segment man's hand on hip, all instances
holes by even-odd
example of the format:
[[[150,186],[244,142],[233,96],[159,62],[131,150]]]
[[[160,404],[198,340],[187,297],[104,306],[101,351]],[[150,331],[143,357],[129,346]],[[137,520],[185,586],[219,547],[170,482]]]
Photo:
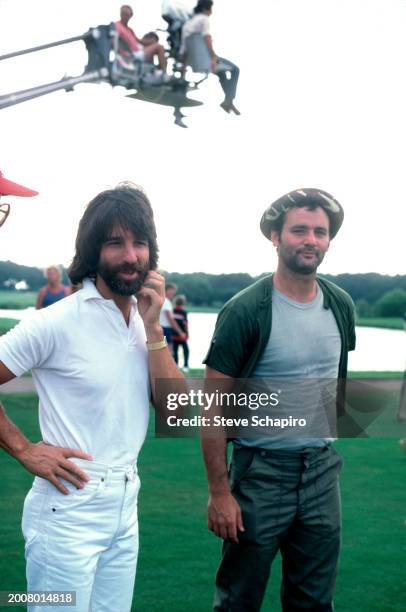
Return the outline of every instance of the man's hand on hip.
[[[73,457],[91,461],[92,457],[88,454],[75,449],[57,447],[40,442],[36,444],[29,443],[22,451],[15,455],[18,460],[28,471],[49,481],[63,494],[69,494],[68,490],[59,479],[62,478],[70,482],[79,489],[83,488],[85,483],[89,481],[88,475],[69,459]]]
[[[237,531],[244,531],[241,510],[234,496],[230,493],[218,493],[214,494],[210,494],[208,504],[208,528],[212,531],[219,537],[233,541],[235,543],[239,543]]]

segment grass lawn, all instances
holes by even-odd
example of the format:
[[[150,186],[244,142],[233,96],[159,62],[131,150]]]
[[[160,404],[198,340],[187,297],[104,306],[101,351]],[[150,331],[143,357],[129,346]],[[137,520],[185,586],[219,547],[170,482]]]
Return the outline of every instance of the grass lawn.
[[[0,290],[0,309],[23,309],[35,305],[36,298],[37,292],[31,291],[10,291]]]
[[[2,335],[6,333],[16,325],[19,323],[19,319],[5,318],[0,318],[0,335]]]
[[[220,553],[220,543],[206,528],[206,483],[197,439],[156,439],[151,424],[149,435],[141,454],[139,466],[142,483],[139,504],[141,545],[133,610],[153,612],[205,612],[210,610],[214,576]],[[335,444],[345,461],[341,479],[343,511],[343,542],[335,602],[336,611],[401,612],[406,611],[406,527],[402,524],[406,518],[406,489],[405,484],[406,456],[399,448],[398,439],[406,434],[406,427],[398,425],[394,418],[398,398],[393,395],[391,409],[381,415],[383,430],[394,437],[356,440],[352,439],[340,440]],[[20,525],[23,500],[32,480],[31,476],[5,453],[0,453],[0,472],[2,476],[0,515],[0,589],[21,590],[25,589],[23,546]],[[39,439],[36,408],[37,400],[33,393],[2,396],[7,412],[33,442]],[[275,561],[268,593],[263,611],[278,610],[279,561]]]

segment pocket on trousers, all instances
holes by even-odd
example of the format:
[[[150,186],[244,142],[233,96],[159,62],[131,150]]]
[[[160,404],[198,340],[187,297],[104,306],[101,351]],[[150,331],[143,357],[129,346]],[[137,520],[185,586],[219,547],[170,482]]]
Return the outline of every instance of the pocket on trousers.
[[[331,460],[336,463],[334,464],[336,465],[337,473],[340,473],[344,463],[342,456],[339,454],[333,446],[331,446]]]
[[[24,502],[22,518],[22,531],[26,546],[27,547],[32,544],[41,532],[45,512],[47,507],[48,497],[48,491],[39,491],[34,488],[31,488],[26,497]]]
[[[245,475],[246,475],[253,463],[256,453],[255,451],[248,448],[242,448],[234,451],[233,450],[233,454],[230,466],[229,474],[230,486],[232,491],[236,488]]]
[[[59,516],[75,510],[82,510],[93,501],[97,497],[104,486],[104,482],[100,478],[97,480],[91,481],[86,484],[83,489],[78,489],[72,484],[64,480],[63,481],[64,486],[69,490],[69,494],[66,495],[55,489],[49,497],[49,503],[51,511],[54,516]]]
[[[136,501],[138,501],[138,497],[141,486],[141,482],[139,477],[138,474],[136,474],[134,482],[134,487],[135,491],[134,492],[136,499]]]

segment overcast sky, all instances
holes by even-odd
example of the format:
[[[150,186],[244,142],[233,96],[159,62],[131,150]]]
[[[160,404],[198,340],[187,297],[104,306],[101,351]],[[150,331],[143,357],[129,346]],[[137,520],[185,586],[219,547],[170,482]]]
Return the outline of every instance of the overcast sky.
[[[11,178],[41,191],[37,199],[9,199],[13,204],[11,215],[1,233],[1,258],[28,265],[70,264],[77,226],[85,204],[100,191],[126,179],[144,186],[155,211],[161,255],[160,266],[168,271],[245,272],[256,274],[273,269],[277,260],[272,246],[260,233],[258,223],[264,208],[274,199],[293,188],[316,186],[331,192],[345,208],[345,221],[320,270],[325,273],[362,272],[404,274],[405,229],[406,67],[406,4],[405,0],[217,0],[211,19],[215,49],[241,66],[241,79],[236,103],[242,112],[241,117],[227,116],[219,107],[223,95],[214,75],[192,96],[203,100],[205,105],[187,111],[188,130],[174,127],[170,109],[125,98],[125,90],[104,85],[78,85],[73,93],[59,92],[0,111],[1,170]],[[90,27],[116,20],[121,2],[113,0],[0,0],[0,54],[82,33]],[[87,56],[81,42],[0,63],[0,95],[82,72]],[[139,0],[133,3],[135,16],[131,24],[138,35],[165,25],[160,16],[161,0]]]

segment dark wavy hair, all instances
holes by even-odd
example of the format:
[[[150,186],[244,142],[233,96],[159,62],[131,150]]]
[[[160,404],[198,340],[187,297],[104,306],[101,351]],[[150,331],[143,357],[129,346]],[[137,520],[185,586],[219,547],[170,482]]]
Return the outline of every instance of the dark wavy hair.
[[[102,245],[109,237],[114,227],[132,231],[137,238],[148,241],[150,262],[150,269],[156,269],[158,261],[158,249],[156,231],[152,209],[149,201],[143,190],[133,185],[124,183],[119,185],[114,189],[104,191],[97,195],[87,206],[79,225],[75,246],[76,250],[73,260],[68,270],[68,274],[72,284],[81,283],[85,277],[95,278],[96,274]]]
[[[194,14],[198,14],[203,12],[203,11],[212,9],[213,4],[213,0],[198,0],[198,2],[195,8],[194,9]]]

